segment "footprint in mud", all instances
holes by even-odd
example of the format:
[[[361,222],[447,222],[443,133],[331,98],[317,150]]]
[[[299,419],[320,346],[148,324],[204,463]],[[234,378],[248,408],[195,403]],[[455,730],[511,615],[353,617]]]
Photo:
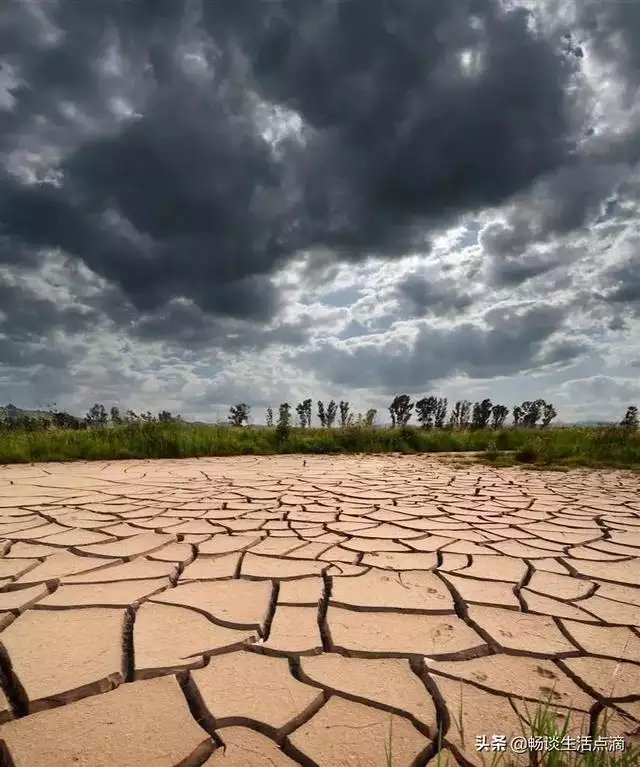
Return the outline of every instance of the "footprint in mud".
[[[513,638],[513,634],[511,632],[503,630],[498,630],[500,631],[498,633],[502,636],[508,638]]]
[[[553,672],[540,666],[536,666],[535,671],[541,676],[550,679],[557,679],[557,675]]]
[[[441,637],[443,632],[447,632],[449,633],[454,630],[454,626],[450,624],[446,624],[441,628],[435,629],[432,633],[432,638],[435,639]]]
[[[481,672],[473,672],[471,676],[475,679],[480,682],[483,682],[487,680],[487,675]]]

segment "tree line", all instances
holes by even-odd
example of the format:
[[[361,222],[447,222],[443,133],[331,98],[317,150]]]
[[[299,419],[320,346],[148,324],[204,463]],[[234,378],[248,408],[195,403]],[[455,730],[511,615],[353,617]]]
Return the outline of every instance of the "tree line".
[[[449,411],[447,398],[427,396],[413,402],[406,393],[394,397],[388,408],[392,428],[406,428],[414,416],[422,429],[503,429],[510,414],[513,427],[536,428],[548,428],[557,415],[556,407],[542,399],[529,400],[510,408],[501,404],[495,404],[488,398],[473,403],[468,400],[458,400]],[[51,428],[78,430],[140,424],[155,422],[162,423],[183,422],[182,417],[164,409],[156,414],[149,411],[138,413],[129,409],[122,412],[116,405],[107,410],[103,404],[95,403],[82,418],[54,408],[48,411],[40,411],[34,415],[10,405],[0,408],[0,426],[3,430],[32,431]],[[336,401],[332,399],[328,403],[318,400],[316,404],[316,415],[321,428],[375,427],[378,411],[372,408],[363,413],[354,413],[349,402],[345,400]],[[272,406],[266,409],[266,427],[276,427],[283,436],[293,426],[295,410],[295,425],[302,429],[312,427],[313,403],[310,397],[293,407],[287,402],[279,406],[276,419]],[[231,426],[241,427],[249,424],[251,408],[246,402],[230,406],[227,421]],[[619,426],[637,428],[639,424],[638,406],[630,405]]]
[[[392,428],[400,428],[408,426],[414,414],[421,428],[467,428],[480,429],[491,428],[498,429],[504,427],[510,412],[512,413],[514,426],[535,427],[547,427],[557,415],[554,406],[541,399],[527,401],[510,409],[506,405],[494,404],[489,398],[473,403],[468,400],[458,400],[448,414],[448,399],[432,396],[424,397],[413,402],[408,394],[396,395],[388,408]],[[341,427],[359,426],[372,427],[376,425],[377,409],[369,409],[365,414],[352,412],[350,403],[342,399],[339,403],[332,399],[326,404],[319,399],[316,412],[320,427],[331,428],[337,423]],[[228,422],[235,427],[250,424],[250,406],[244,402],[230,407]],[[295,405],[296,425],[301,428],[311,427],[313,402],[309,398]],[[290,427],[293,417],[290,403],[284,403],[279,406],[277,423]],[[274,413],[272,407],[267,407],[265,420],[268,427],[274,426]]]
[[[513,427],[547,428],[557,416],[556,407],[542,399],[528,400],[511,408],[501,404],[493,404],[489,397],[474,403],[468,400],[457,401],[449,413],[447,398],[440,398],[432,395],[413,402],[408,394],[396,395],[388,408],[392,428],[407,427],[414,414],[421,428],[496,429],[504,428],[511,413]],[[376,426],[377,409],[369,409],[366,413],[354,415],[349,402],[331,400],[326,404],[318,399],[317,404],[317,417],[321,427],[332,428],[339,416],[339,426],[343,428],[355,425],[369,427]],[[235,427],[249,424],[251,407],[244,402],[230,407],[228,422]],[[296,405],[297,426],[304,428],[311,427],[312,411],[312,400],[308,398]],[[292,410],[290,403],[284,403],[279,406],[277,425],[291,426]],[[639,422],[637,406],[629,406],[619,425],[637,427]],[[274,426],[274,413],[272,407],[267,407],[265,420],[268,427]]]

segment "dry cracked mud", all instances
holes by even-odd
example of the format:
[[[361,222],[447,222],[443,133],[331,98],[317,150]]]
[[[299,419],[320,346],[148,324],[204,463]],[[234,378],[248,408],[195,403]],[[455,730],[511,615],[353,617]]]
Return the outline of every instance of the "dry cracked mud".
[[[520,734],[519,716],[539,701],[550,701],[575,731],[592,732],[607,712],[617,734],[636,742],[640,733],[640,481],[622,472],[525,473],[517,469],[454,468],[430,456],[287,456],[0,466],[0,764],[16,767],[178,767],[251,765],[384,766],[391,730],[394,766],[433,764],[440,748],[451,766],[483,763],[474,747],[475,735]]]

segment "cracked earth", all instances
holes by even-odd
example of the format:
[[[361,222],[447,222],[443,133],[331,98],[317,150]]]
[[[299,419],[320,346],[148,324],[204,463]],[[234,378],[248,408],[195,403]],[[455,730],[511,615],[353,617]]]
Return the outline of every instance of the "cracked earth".
[[[640,498],[638,478],[621,472],[536,473],[483,467],[453,468],[430,456],[287,456],[0,466],[0,764],[22,767],[192,767],[244,767],[302,765],[375,767],[386,764],[385,749],[392,726],[394,766],[435,764],[440,728],[446,765],[476,765],[475,735],[522,734],[519,718],[549,698],[572,733],[593,732],[606,714],[609,732],[637,742],[640,730]]]

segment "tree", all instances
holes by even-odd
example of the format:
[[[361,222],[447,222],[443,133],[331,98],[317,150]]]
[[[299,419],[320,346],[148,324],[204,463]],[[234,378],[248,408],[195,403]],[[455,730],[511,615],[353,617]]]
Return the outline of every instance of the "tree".
[[[308,427],[312,426],[311,425],[312,413],[312,398],[308,398],[303,401],[306,417]]]
[[[434,413],[434,427],[441,429],[443,428],[447,413],[448,402],[447,398],[438,398],[436,406]]]
[[[523,412],[521,406],[513,406],[513,425],[516,427],[520,426],[522,421],[523,416]]]
[[[639,424],[639,419],[638,406],[632,405],[627,408],[627,410],[623,419],[620,423],[621,426],[629,428],[637,428]]]
[[[343,428],[347,426],[349,417],[350,405],[348,401],[340,401],[339,405],[340,417],[340,424]]]
[[[364,423],[365,427],[369,428],[373,428],[375,424],[376,414],[377,416],[377,410],[371,407],[367,412],[364,418]]]
[[[248,423],[250,406],[245,403],[240,403],[236,405],[232,405],[229,409],[229,413],[228,420],[231,425],[235,427],[240,427],[247,423]]]
[[[296,406],[296,411],[298,415],[298,419],[299,425],[303,428],[310,427],[312,415],[312,400],[309,398],[303,401]]]
[[[89,425],[96,427],[105,427],[108,421],[108,416],[104,405],[97,403],[91,407],[86,416],[86,420]]]
[[[327,417],[323,401],[317,401],[317,410],[318,418],[322,427],[327,427]]]
[[[58,428],[80,429],[81,420],[75,416],[63,411],[55,411],[52,415],[52,423]]]
[[[135,411],[128,409],[123,417],[124,422],[127,424],[138,423],[139,417]]]
[[[326,417],[326,424],[328,428],[332,428],[335,422],[337,414],[338,408],[336,401],[332,400],[327,404]]]
[[[116,406],[112,406],[110,410],[110,420],[113,425],[118,425],[122,424],[123,420],[121,416],[119,408]]]
[[[461,426],[461,421],[462,401],[457,401],[454,406],[449,419],[449,425],[453,428],[457,428]]]
[[[415,407],[418,421],[423,429],[428,429],[433,428],[435,416],[435,411],[437,407],[438,401],[435,396],[430,396],[428,397],[424,397],[417,401]]]
[[[521,408],[522,419],[521,422],[522,426],[529,428],[535,428],[536,425],[542,414],[542,409],[544,405],[544,400],[539,399],[534,401],[526,401],[522,403]]]
[[[310,427],[312,415],[312,400],[309,398],[303,401],[296,406],[296,411],[298,415],[298,419],[299,425],[303,428]]]
[[[266,408],[266,423],[267,427],[272,427],[273,425],[273,411],[271,407]]]
[[[399,427],[401,428],[407,425],[411,417],[414,407],[414,403],[411,402],[409,395],[403,394],[401,395],[396,395],[388,409],[390,413],[393,427]]]
[[[176,420],[173,416],[171,412],[166,410],[163,410],[158,413],[158,421],[163,423],[167,423],[172,422]]]
[[[276,427],[276,435],[279,440],[283,440],[289,437],[291,425],[291,407],[289,403],[284,403],[279,406],[279,415]]]
[[[151,411],[146,411],[140,415],[140,417],[144,422],[149,423],[154,421],[155,419]]]
[[[549,426],[552,420],[557,416],[557,412],[553,405],[545,402],[542,409],[542,417],[541,428],[545,428]]]
[[[506,420],[509,414],[509,408],[503,405],[497,404],[492,407],[491,416],[491,427],[494,429],[499,429],[503,428]]]
[[[461,403],[459,427],[464,429],[468,428],[470,424],[471,410],[472,403],[468,400],[464,400]]]
[[[488,425],[491,417],[492,407],[491,399],[486,398],[481,402],[476,402],[473,406],[472,422],[471,425],[473,429],[485,429]]]

